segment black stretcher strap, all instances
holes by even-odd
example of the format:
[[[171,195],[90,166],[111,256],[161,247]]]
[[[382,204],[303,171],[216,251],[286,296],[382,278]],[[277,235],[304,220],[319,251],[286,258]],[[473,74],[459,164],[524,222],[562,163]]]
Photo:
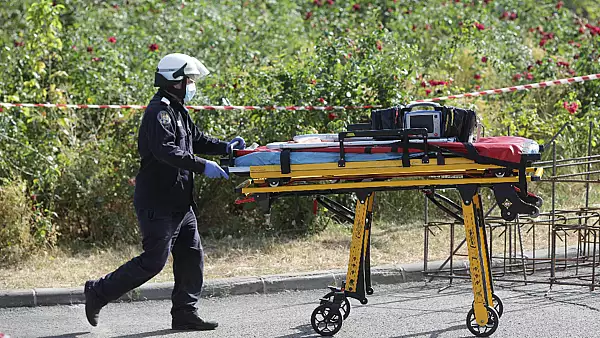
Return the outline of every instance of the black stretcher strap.
[[[291,150],[289,149],[285,149],[281,151],[280,155],[280,159],[281,173],[283,174],[287,174],[291,173],[291,160],[290,156]]]

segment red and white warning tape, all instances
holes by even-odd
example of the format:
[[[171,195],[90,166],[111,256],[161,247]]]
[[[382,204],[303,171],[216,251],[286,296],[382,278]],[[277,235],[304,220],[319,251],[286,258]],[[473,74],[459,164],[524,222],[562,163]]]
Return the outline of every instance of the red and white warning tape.
[[[364,106],[263,106],[185,106],[189,109],[198,110],[277,110],[300,111],[305,110],[307,111],[318,110],[326,111],[335,110],[370,109],[375,108],[380,108],[383,106],[373,105],[366,105]],[[54,104],[48,103],[44,104],[40,103],[6,103],[0,102],[0,106],[5,107],[35,107],[58,108],[93,109],[145,109],[147,106],[137,105],[95,105],[91,104],[87,105],[79,104]]]
[[[558,85],[569,84],[577,82],[584,82],[586,81],[600,79],[600,74],[595,74],[583,76],[549,81],[503,88],[475,92],[448,96],[417,100],[412,102],[429,102],[456,99],[466,97],[473,97],[487,95],[491,95],[512,92],[538,88],[548,87]]]
[[[600,74],[589,75],[562,79],[517,86],[475,92],[448,96],[417,100],[411,103],[429,102],[456,99],[467,97],[473,97],[505,93],[553,86],[600,79]],[[277,110],[300,111],[308,111],[319,110],[323,111],[340,110],[349,110],[381,108],[381,105],[365,105],[363,106],[187,106],[188,109],[199,110]],[[0,107],[35,107],[58,108],[93,109],[145,109],[147,106],[137,105],[92,105],[78,104],[26,103],[8,103],[0,102]]]

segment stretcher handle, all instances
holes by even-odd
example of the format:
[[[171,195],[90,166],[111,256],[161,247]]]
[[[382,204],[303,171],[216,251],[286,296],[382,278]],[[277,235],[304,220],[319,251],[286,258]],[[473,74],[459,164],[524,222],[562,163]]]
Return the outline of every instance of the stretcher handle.
[[[401,142],[404,149],[403,153],[408,156],[409,136],[422,136],[426,154],[427,152],[427,138],[428,130],[425,128],[410,128],[412,129],[379,130],[356,131],[350,132],[340,132],[338,135],[340,158],[338,162],[338,167],[345,167],[345,154],[344,139],[348,137],[363,137],[380,136],[401,138]],[[405,161],[409,159],[406,156]]]
[[[435,102],[421,102],[423,103],[416,102],[418,103],[413,103],[406,106],[407,111],[408,110],[411,110],[412,108],[420,106],[435,107],[441,107],[440,104],[439,104]]]
[[[235,167],[234,152],[234,148],[240,143],[239,141],[235,141],[230,145],[228,154],[229,158],[229,165],[233,167],[234,165]]]

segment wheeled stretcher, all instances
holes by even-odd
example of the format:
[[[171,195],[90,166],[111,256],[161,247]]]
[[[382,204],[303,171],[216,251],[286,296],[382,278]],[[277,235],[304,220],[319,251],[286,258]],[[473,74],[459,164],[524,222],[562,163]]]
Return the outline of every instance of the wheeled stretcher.
[[[350,312],[349,298],[354,298],[367,305],[367,295],[373,294],[370,275],[370,240],[376,191],[415,189],[425,191],[436,204],[442,206],[432,192],[437,188],[455,188],[460,192],[462,216],[446,208],[447,212],[464,222],[474,301],[467,315],[467,327],[475,336],[489,336],[497,329],[503,310],[502,302],[494,292],[480,191],[483,186],[492,189],[504,219],[513,221],[519,214],[534,216],[538,215],[542,200],[526,190],[528,182],[540,179],[543,169],[533,167],[533,163],[540,158],[540,147],[531,140],[515,137],[484,138],[472,143],[427,138],[432,133],[425,128],[407,129],[357,130],[321,137],[324,146],[318,142],[281,144],[249,150],[231,150],[229,158],[221,159],[221,165],[231,173],[248,178],[235,189],[245,196],[236,203],[255,202],[267,212],[276,198],[294,195],[316,195],[320,198],[328,194],[355,193],[358,199],[353,215],[346,213],[346,219],[354,220],[346,278],[340,286],[332,286],[311,315],[311,325],[317,333],[327,336],[337,333]]]

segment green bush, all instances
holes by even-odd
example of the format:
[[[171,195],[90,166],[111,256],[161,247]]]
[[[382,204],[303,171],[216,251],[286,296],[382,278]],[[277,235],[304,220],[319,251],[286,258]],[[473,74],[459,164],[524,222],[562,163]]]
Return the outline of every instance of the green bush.
[[[34,241],[31,232],[30,225],[34,215],[32,211],[32,204],[26,195],[26,186],[23,181],[16,179],[0,185],[0,262],[5,263],[9,263],[23,257],[33,245]]]

